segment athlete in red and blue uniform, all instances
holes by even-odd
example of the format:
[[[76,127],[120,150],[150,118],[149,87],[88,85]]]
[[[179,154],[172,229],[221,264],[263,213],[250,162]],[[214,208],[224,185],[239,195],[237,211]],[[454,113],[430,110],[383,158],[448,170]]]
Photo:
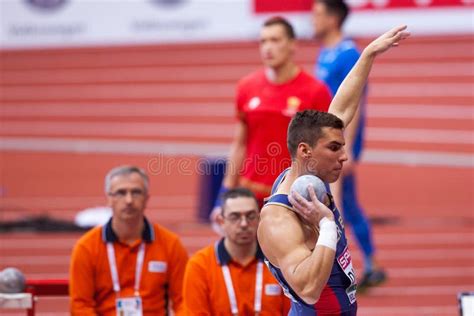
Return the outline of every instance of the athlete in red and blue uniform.
[[[331,104],[328,113],[311,110],[296,113],[289,124],[287,136],[287,145],[291,158],[291,166],[279,179],[268,202],[262,209],[257,233],[260,246],[271,269],[292,300],[291,316],[312,315],[355,315],[357,310],[356,296],[356,281],[344,231],[343,220],[329,195],[324,201],[319,201],[313,189],[309,185],[310,200],[306,199],[297,192],[291,192],[291,186],[299,176],[309,174],[317,176],[326,183],[333,183],[339,178],[344,162],[348,159],[345,149],[344,129],[353,119],[359,105],[370,70],[376,57],[409,36],[405,26],[400,26],[389,31],[373,41],[365,48],[356,64],[340,87]]]
[[[357,310],[356,293],[356,280],[351,258],[345,233],[343,221],[338,210],[335,205],[331,195],[328,194],[327,206],[332,210],[337,227],[338,239],[334,263],[327,283],[323,290],[317,303],[312,305],[308,304],[295,293],[285,279],[280,269],[273,265],[267,259],[265,262],[272,273],[278,281],[284,290],[286,294],[292,301],[292,306],[289,315],[308,316],[315,316],[317,310],[320,315],[337,315],[352,316],[356,315]],[[279,186],[289,169],[287,169],[278,177],[272,189],[272,195],[265,205],[277,205],[286,207],[292,211],[294,206],[289,202],[287,194],[275,194]]]

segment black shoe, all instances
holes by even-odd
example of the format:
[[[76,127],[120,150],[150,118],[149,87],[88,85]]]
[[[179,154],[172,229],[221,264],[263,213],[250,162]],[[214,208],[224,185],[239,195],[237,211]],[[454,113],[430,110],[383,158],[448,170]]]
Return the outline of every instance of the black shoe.
[[[359,280],[358,284],[357,289],[360,292],[364,292],[367,288],[376,286],[381,284],[386,281],[387,277],[387,275],[385,271],[381,269],[375,269],[371,271],[364,273],[363,277]]]

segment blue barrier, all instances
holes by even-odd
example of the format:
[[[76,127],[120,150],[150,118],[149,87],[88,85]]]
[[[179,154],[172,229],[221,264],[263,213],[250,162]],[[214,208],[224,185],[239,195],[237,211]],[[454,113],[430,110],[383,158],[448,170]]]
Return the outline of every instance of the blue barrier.
[[[226,164],[226,159],[222,158],[207,158],[201,160],[198,168],[200,176],[199,182],[198,211],[198,219],[205,222],[209,222],[209,216],[213,208],[215,201],[218,197],[218,195],[225,172]]]

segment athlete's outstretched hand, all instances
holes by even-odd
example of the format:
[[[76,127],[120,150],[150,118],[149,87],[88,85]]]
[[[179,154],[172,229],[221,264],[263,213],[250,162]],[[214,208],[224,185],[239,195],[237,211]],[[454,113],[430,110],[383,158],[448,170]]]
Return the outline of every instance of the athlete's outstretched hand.
[[[386,51],[392,47],[398,46],[400,42],[410,36],[410,32],[406,31],[407,27],[406,25],[402,25],[394,28],[378,37],[378,38],[372,41],[364,50],[375,56],[382,53]]]

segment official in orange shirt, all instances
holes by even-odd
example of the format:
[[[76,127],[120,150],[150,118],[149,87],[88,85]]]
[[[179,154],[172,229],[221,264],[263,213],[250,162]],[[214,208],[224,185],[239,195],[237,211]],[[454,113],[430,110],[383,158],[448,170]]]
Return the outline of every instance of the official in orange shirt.
[[[169,300],[176,316],[185,315],[182,303],[182,282],[187,261],[187,252],[175,234],[158,225],[150,223],[143,214],[149,197],[148,190],[148,177],[140,168],[129,166],[122,166],[111,170],[106,177],[105,186],[109,204],[113,211],[112,219],[103,226],[94,228],[85,234],[75,245],[71,259],[70,270],[70,314],[83,316],[94,315],[132,315],[136,316],[147,315],[168,315]]]
[[[194,316],[201,316],[212,315],[216,316],[233,315],[245,316],[250,315],[271,316],[288,314],[290,302],[284,295],[282,290],[263,262],[264,258],[256,239],[256,233],[259,217],[259,211],[256,198],[252,192],[243,188],[236,188],[228,191],[222,197],[223,212],[217,216],[217,220],[224,233],[224,238],[214,244],[199,251],[189,260],[185,273],[183,289],[184,303],[187,315]]]

